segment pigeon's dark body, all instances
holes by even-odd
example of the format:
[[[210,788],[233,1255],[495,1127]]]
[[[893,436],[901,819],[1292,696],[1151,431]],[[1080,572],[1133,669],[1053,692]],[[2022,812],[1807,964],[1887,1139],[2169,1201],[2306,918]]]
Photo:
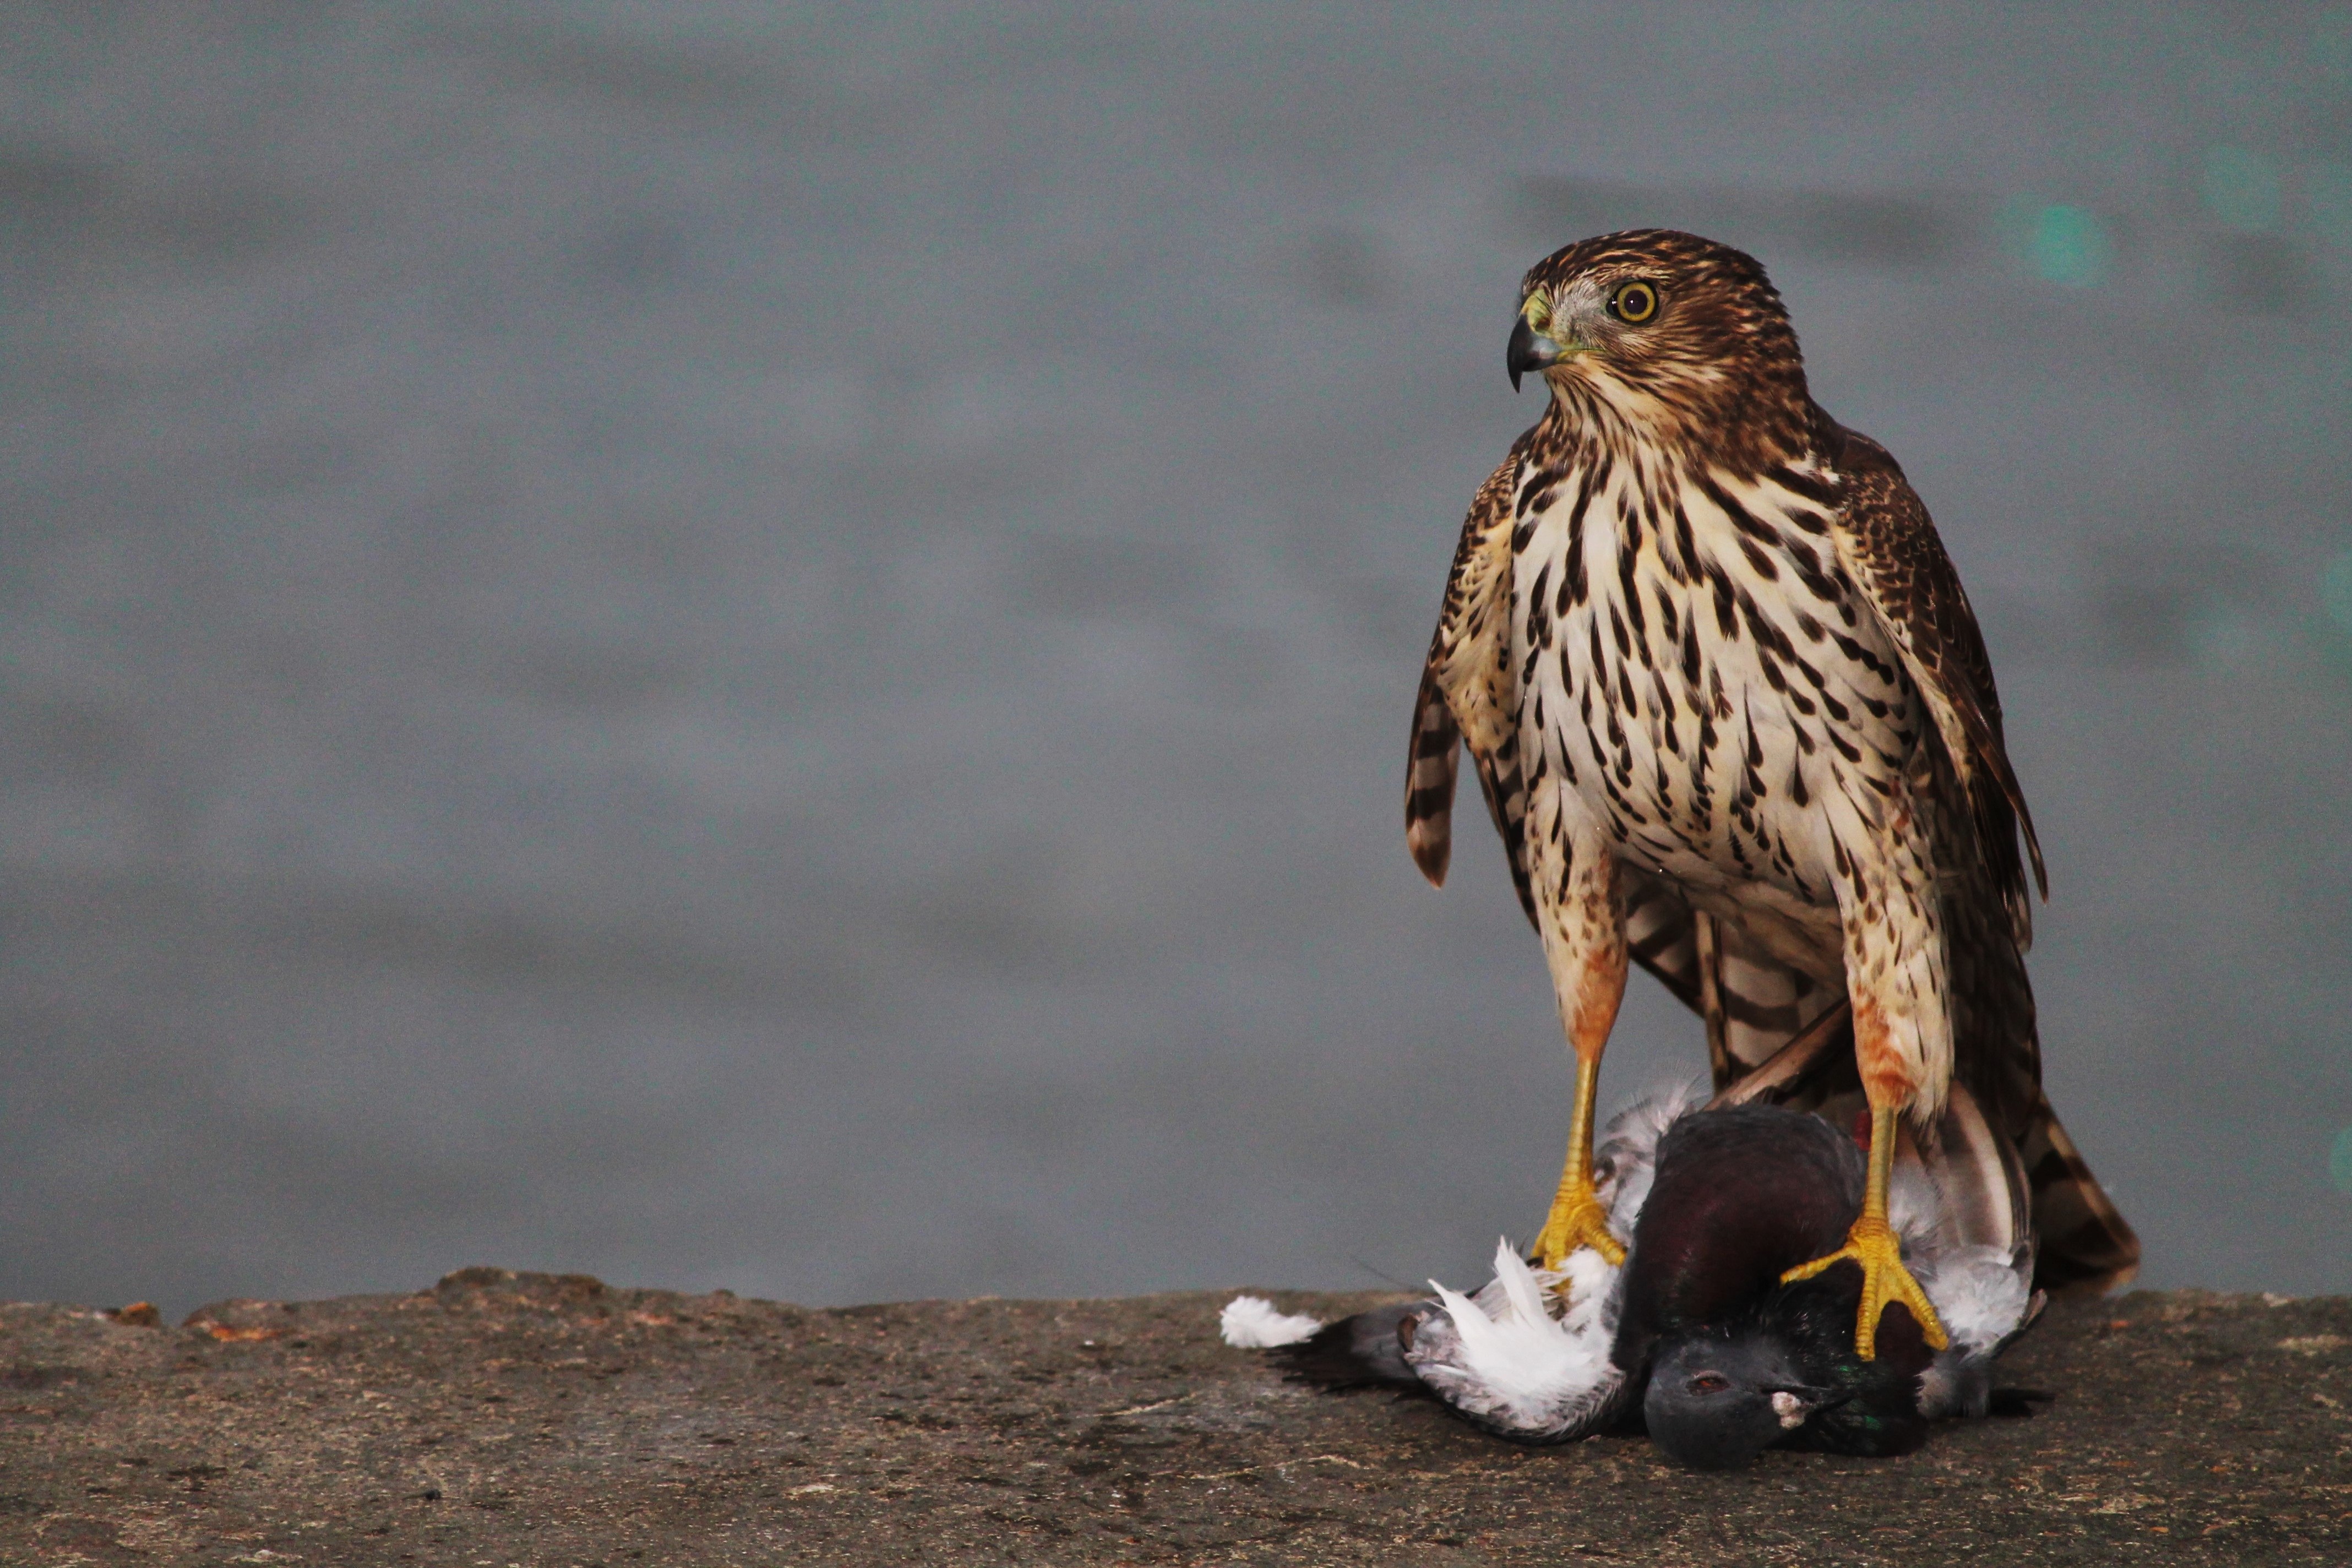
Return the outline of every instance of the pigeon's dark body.
[[[1788,1447],[1875,1457],[1908,1452],[1924,1442],[1927,1427],[1918,1405],[1918,1379],[1933,1360],[1915,1319],[1898,1308],[1883,1314],[1875,1360],[1855,1355],[1853,1330],[1861,1287],[1859,1268],[1848,1263],[1791,1286],[1779,1283],[1783,1271],[1835,1247],[1862,1207],[1865,1159],[1853,1140],[1819,1117],[1762,1105],[1741,1105],[1685,1116],[1659,1144],[1654,1184],[1634,1229],[1613,1358],[1621,1368],[1734,1368],[1761,1360],[1743,1350],[1769,1351],[1791,1366],[1811,1412],[1802,1424],[1774,1438]]]
[[[1645,1363],[1656,1341],[1720,1321],[1766,1298],[1787,1269],[1835,1247],[1861,1207],[1864,1164],[1854,1143],[1820,1118],[1763,1106],[1741,1105],[1685,1116],[1670,1128],[1659,1144],[1654,1184],[1633,1232],[1616,1342],[1619,1365]]]

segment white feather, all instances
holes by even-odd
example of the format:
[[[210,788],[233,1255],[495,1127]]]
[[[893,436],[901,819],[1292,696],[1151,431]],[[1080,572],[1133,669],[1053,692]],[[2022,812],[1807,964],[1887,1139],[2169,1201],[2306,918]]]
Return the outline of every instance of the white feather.
[[[1536,1270],[1505,1242],[1496,1248],[1494,1279],[1471,1297],[1433,1282],[1443,1310],[1425,1320],[1406,1356],[1423,1380],[1457,1408],[1517,1436],[1555,1435],[1587,1419],[1622,1381],[1612,1360],[1622,1270],[1588,1247],[1572,1252],[1558,1271]],[[1704,1088],[1695,1083],[1656,1090],[1613,1116],[1595,1160],[1596,1188],[1620,1239],[1629,1239],[1653,1184],[1657,1146],[1672,1123],[1706,1101]]]
[[[1988,1246],[1958,1244],[1948,1199],[1933,1173],[1906,1160],[1895,1167],[1889,1197],[1889,1218],[1900,1238],[1906,1261],[1929,1299],[1950,1338],[1952,1351],[1966,1354],[1988,1352],[2021,1324],[2029,1304],[2032,1254]]]
[[[1619,1111],[1612,1120],[1595,1157],[1595,1179],[1599,1196],[1610,1208],[1612,1226],[1622,1240],[1629,1239],[1654,1178],[1656,1150],[1666,1131],[1684,1115],[1705,1105],[1707,1093],[1696,1079],[1677,1088],[1661,1089]]]
[[[1553,1300],[1562,1304],[1559,1320],[1562,1327],[1572,1335],[1600,1342],[1604,1350],[1614,1333],[1616,1315],[1615,1288],[1622,1271],[1589,1248],[1581,1248],[1566,1259],[1558,1273],[1539,1273],[1537,1278],[1557,1290]]]
[[[1227,1345],[1242,1349],[1267,1349],[1296,1343],[1309,1338],[1323,1326],[1319,1321],[1310,1316],[1282,1313],[1268,1299],[1246,1294],[1236,1297],[1221,1310],[1220,1323],[1223,1336]]]
[[[1618,1270],[1588,1249],[1580,1249],[1559,1273],[1533,1270],[1505,1240],[1497,1245],[1495,1279],[1474,1299],[1433,1281],[1444,1314],[1424,1321],[1407,1355],[1421,1378],[1454,1407],[1514,1433],[1543,1436],[1571,1426],[1616,1379],[1610,1355],[1614,1323],[1611,1300]],[[1549,1304],[1565,1293],[1568,1310],[1556,1320]]]
[[[2018,1260],[1996,1247],[1960,1247],[1933,1257],[1915,1273],[1956,1348],[1974,1353],[1990,1351],[2022,1323],[2030,1300],[2029,1268],[2021,1268]]]
[[[1889,1193],[1888,1219],[1897,1235],[1906,1260],[1935,1255],[1943,1247],[1947,1209],[1945,1195],[1927,1169],[1907,1161],[1898,1161],[1892,1172]]]

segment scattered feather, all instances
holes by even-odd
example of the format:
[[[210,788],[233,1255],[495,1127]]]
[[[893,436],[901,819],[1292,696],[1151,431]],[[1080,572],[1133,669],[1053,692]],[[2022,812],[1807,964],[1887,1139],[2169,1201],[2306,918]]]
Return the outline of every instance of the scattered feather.
[[[1223,1336],[1227,1345],[1241,1349],[1269,1349],[1300,1342],[1311,1337],[1323,1326],[1318,1320],[1306,1315],[1282,1313],[1269,1300],[1246,1293],[1236,1297],[1223,1309],[1220,1321]]]

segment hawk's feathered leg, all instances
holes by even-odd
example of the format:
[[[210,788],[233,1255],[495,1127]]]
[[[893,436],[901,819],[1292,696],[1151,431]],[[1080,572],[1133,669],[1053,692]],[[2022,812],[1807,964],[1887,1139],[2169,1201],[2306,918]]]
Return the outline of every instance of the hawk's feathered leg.
[[[1571,809],[1563,791],[1539,790],[1528,826],[1528,856],[1538,921],[1562,1023],[1578,1062],[1576,1093],[1561,1181],[1531,1251],[1539,1267],[1556,1270],[1579,1247],[1591,1246],[1613,1266],[1623,1261],[1623,1247],[1611,1230],[1592,1178],[1592,1142],[1600,1064],[1622,997],[1628,963],[1624,913],[1618,889],[1617,860],[1604,838]]]
[[[1897,1301],[1913,1310],[1930,1346],[1942,1351],[1948,1341],[1927,1296],[1904,1266],[1887,1207],[1897,1118],[1914,1110],[1924,1126],[1939,1120],[1951,1074],[1952,1037],[1942,899],[1937,887],[1933,752],[1924,744],[1889,797],[1866,789],[1822,802],[1824,809],[1858,819],[1842,835],[1835,869],[1857,1064],[1872,1118],[1873,1146],[1864,1205],[1843,1247],[1784,1273],[1784,1283],[1811,1278],[1839,1261],[1853,1261],[1863,1270],[1864,1287],[1855,1335],[1857,1354],[1873,1358],[1881,1309]]]

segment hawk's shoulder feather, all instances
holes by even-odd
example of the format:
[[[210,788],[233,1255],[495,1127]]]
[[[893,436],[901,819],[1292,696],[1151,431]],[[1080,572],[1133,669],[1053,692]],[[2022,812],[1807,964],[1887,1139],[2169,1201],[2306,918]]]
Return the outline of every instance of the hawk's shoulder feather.
[[[1517,754],[1517,689],[1511,664],[1512,523],[1517,483],[1532,443],[1533,431],[1523,435],[1476,492],[1465,521],[1417,693],[1406,800],[1407,847],[1427,879],[1442,886],[1450,858],[1450,812],[1457,774],[1457,746],[1467,746],[1525,904],[1528,901],[1521,837],[1526,805]]]
[[[1830,424],[1821,454],[1840,478],[1833,536],[1841,563],[1898,649],[1907,673],[1926,700],[1954,771],[1968,790],[1984,864],[2022,931],[2029,915],[2016,840],[2021,826],[2037,888],[2047,897],[2046,873],[2027,804],[2005,750],[2000,707],[1989,657],[1973,610],[1926,508],[1892,456],[1871,437]]]

